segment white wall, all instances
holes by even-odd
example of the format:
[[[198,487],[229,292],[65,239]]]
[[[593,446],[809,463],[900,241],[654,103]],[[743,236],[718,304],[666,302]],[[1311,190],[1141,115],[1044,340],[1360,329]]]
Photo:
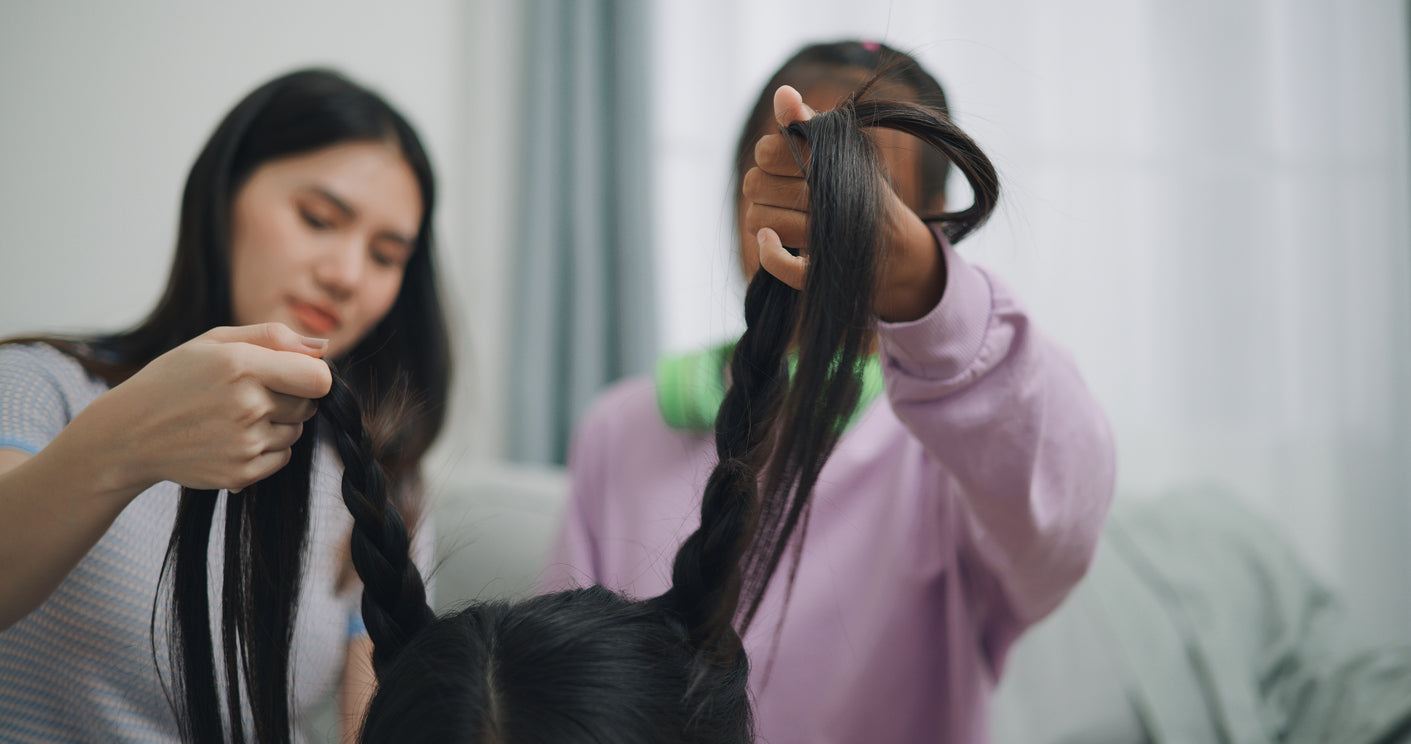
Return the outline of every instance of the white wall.
[[[498,451],[499,396],[493,394],[500,355],[506,211],[516,128],[503,112],[517,107],[516,67],[503,61],[517,52],[514,5],[496,2],[323,0],[198,3],[158,0],[130,3],[12,0],[0,6],[0,278],[0,335],[42,331],[116,330],[141,318],[155,302],[169,270],[182,184],[197,152],[224,113],[248,91],[274,74],[310,64],[335,66],[384,93],[407,114],[426,141],[440,178],[439,249],[454,308],[460,365],[452,426],[437,452],[443,462],[490,457]]]

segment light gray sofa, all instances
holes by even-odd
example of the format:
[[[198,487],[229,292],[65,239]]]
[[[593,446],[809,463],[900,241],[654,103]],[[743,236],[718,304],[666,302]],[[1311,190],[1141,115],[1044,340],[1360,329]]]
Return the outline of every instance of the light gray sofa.
[[[1233,499],[1209,489],[1196,489],[1149,501],[1120,498],[1089,576],[1059,609],[1020,639],[1007,661],[992,709],[993,744],[1198,744],[1213,742],[1373,744],[1411,742],[1411,649],[1357,652],[1335,633],[1336,605],[1281,538]],[[484,465],[464,468],[432,483],[437,545],[434,579],[438,611],[445,612],[471,599],[522,597],[533,589],[545,564],[567,492],[566,478],[560,470]],[[335,741],[332,711],[326,711],[306,728],[310,741]]]

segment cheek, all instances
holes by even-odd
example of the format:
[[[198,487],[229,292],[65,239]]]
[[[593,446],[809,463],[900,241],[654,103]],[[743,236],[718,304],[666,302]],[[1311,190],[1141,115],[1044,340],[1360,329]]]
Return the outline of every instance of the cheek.
[[[369,330],[383,319],[391,309],[394,304],[401,289],[403,275],[400,271],[378,278],[365,289],[364,300],[365,325],[363,332]]]
[[[912,136],[885,129],[877,138],[893,189],[907,206],[918,213],[923,211],[920,202],[920,164],[925,145]]]
[[[281,223],[275,210],[238,201],[233,216],[229,257],[233,321],[242,325],[267,321],[277,305],[281,289],[296,272],[298,260],[293,249],[289,226]]]
[[[280,272],[270,264],[270,258],[260,248],[261,243],[256,236],[242,234],[231,243],[230,268],[231,296],[233,321],[240,326],[264,321],[274,279]]]

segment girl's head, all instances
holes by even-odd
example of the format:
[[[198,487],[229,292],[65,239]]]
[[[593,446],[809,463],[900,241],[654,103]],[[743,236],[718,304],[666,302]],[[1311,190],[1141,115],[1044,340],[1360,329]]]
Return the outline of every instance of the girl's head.
[[[862,84],[882,74],[874,94],[894,100],[918,103],[943,113],[949,113],[945,95],[940,83],[911,56],[878,42],[841,41],[812,44],[800,49],[777,70],[762,89],[738,137],[734,162],[734,181],[737,231],[742,230],[743,214],[742,188],[744,175],[754,166],[754,147],[761,137],[778,131],[772,107],[773,95],[782,85],[790,85],[800,92],[806,104],[817,111],[831,111]],[[889,130],[879,130],[875,134],[892,186],[904,203],[925,220],[940,215],[946,210],[945,185],[951,164],[943,154],[922,145],[914,137]],[[755,244],[753,235],[740,234],[740,262],[748,279],[757,270],[757,253],[743,248]]]
[[[515,603],[481,603],[437,620],[424,629],[379,673],[379,690],[368,711],[363,742],[565,742],[588,741],[742,744],[751,740],[751,716],[747,690],[748,665],[740,654],[732,668],[719,674],[705,669],[681,617],[655,603],[630,601],[600,586],[546,595]]]

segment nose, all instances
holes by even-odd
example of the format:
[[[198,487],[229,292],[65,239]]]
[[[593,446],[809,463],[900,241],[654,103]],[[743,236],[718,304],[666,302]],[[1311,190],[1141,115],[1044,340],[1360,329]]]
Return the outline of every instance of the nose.
[[[354,293],[366,269],[366,256],[360,245],[350,240],[330,245],[315,265],[315,281],[336,300],[344,300]]]

